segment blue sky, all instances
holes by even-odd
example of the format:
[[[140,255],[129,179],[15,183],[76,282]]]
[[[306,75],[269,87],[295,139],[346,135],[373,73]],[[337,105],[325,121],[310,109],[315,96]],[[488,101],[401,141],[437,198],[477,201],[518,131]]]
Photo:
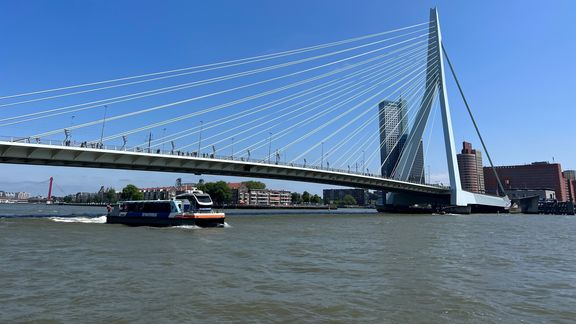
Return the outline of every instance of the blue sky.
[[[427,21],[430,7],[438,5],[444,41],[494,160],[497,165],[550,161],[561,162],[564,169],[576,169],[574,122],[576,118],[573,96],[576,86],[576,2],[570,1],[393,1],[140,1],[4,1],[0,3],[0,35],[3,45],[0,54],[0,96],[67,85],[179,68],[271,53],[340,40],[393,29]],[[67,168],[0,165],[0,190],[22,190],[39,193],[46,191],[39,182],[53,175],[60,188],[55,194],[97,190],[101,184],[120,188],[129,182],[144,186],[171,185],[178,176],[187,181],[198,181],[198,176],[189,175]],[[449,82],[448,89],[458,143],[466,139],[479,147],[453,82]],[[322,185],[265,180],[270,187],[321,193]],[[428,160],[434,178],[443,179],[441,145],[431,145],[430,154],[441,158]],[[0,136],[9,136],[24,129],[0,128]],[[238,178],[205,176],[208,181],[222,179],[232,181],[243,180]],[[0,111],[18,112],[17,107],[3,107]],[[52,123],[69,122],[70,115]]]

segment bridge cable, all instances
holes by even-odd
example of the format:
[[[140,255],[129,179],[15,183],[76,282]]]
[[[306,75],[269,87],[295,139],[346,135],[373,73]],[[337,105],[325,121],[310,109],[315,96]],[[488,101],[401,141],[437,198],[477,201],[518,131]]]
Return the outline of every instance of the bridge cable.
[[[423,87],[427,90],[428,86],[424,87],[425,85],[425,75],[422,78],[422,86],[408,98],[409,108],[403,116],[398,122],[392,130],[392,132],[398,128],[405,118],[409,119],[410,113],[417,105],[419,105],[416,101],[412,101],[417,94]],[[376,154],[386,143],[391,134],[388,134],[380,144],[378,149],[373,151],[369,156],[366,164],[370,164],[374,158]],[[400,139],[407,133],[410,128],[408,126],[399,137],[392,149],[380,166],[380,170],[387,160],[391,155],[395,148],[399,143]],[[365,149],[380,137],[380,132],[382,131],[382,127],[379,127],[379,132],[372,134],[370,142],[366,146],[365,144]],[[359,147],[353,154],[352,156],[356,155],[362,147]],[[352,162],[357,162],[360,158],[359,156]],[[349,159],[344,162],[347,163]],[[380,125],[384,127],[386,125]]]
[[[374,134],[370,136],[369,143],[365,143],[366,147],[372,144],[376,139],[376,137],[378,137],[382,130],[382,125],[380,125],[379,130],[379,132]],[[411,102],[411,106],[403,117],[399,122],[394,128],[395,129],[397,128],[404,119],[404,118],[408,116],[414,105]],[[372,152],[372,153],[369,157],[368,161],[372,161],[374,156],[377,152],[379,150],[376,150]],[[355,155],[359,152],[362,147],[358,147],[355,151],[353,155]],[[381,151],[382,147],[386,141],[389,136],[387,136],[385,140],[381,143],[380,148]],[[343,162],[346,163],[349,161],[350,157]],[[352,161],[355,162],[359,159],[359,155],[356,161]],[[413,99],[409,97],[410,101]],[[413,96],[417,93],[413,93],[415,94],[411,96]],[[398,140],[401,138],[400,136]]]
[[[506,191],[505,191],[501,181],[492,161],[491,157],[488,151],[475,119],[464,94],[453,67],[446,51],[444,47],[443,43],[441,43],[442,50],[445,55],[451,71],[467,110],[472,121],[477,134],[479,137],[483,148],[488,158],[490,164],[495,176],[498,183],[499,188],[504,196],[506,196]]]
[[[348,135],[344,141],[338,141],[338,143],[330,149],[328,151],[324,156],[326,160],[338,151],[342,147],[353,140],[357,134],[358,134],[371,124],[375,118],[369,118],[355,129]],[[414,90],[417,90],[421,83],[424,78],[421,78],[420,81],[415,82],[404,90],[406,91],[400,95],[412,94]],[[344,154],[340,154],[340,157],[344,156],[355,146],[351,146]],[[322,157],[315,160],[312,164],[315,165],[322,159]],[[362,143],[362,141],[354,141],[357,143]],[[339,163],[334,162],[335,167]]]
[[[255,95],[247,97],[213,107],[206,108],[199,112],[195,112],[181,116],[159,122],[111,136],[106,137],[105,140],[109,140],[115,138],[148,129],[168,124],[193,117],[199,115],[209,112],[232,106],[238,103],[241,103],[273,93],[277,92],[317,80],[327,76],[333,75],[349,69],[354,68],[360,65],[381,57],[381,56],[339,69],[325,74],[301,81],[279,88]]]
[[[333,106],[329,109],[316,114],[309,117],[294,124],[287,128],[283,129],[280,133],[276,135],[276,139],[283,137],[288,134],[290,130],[300,126],[305,125],[333,111],[342,106],[346,103],[363,94],[368,92],[371,89],[366,89],[358,93],[352,98],[348,98],[347,100],[343,101],[338,104]],[[240,151],[262,147],[263,146],[258,144],[265,143],[265,140],[259,141],[261,142],[254,143],[243,149]],[[275,126],[272,126],[258,133],[250,135],[241,141],[249,140],[248,139],[273,128]],[[299,116],[303,114],[300,114],[296,116],[289,119],[291,119]],[[276,126],[282,124],[282,122],[275,125]],[[398,73],[395,74],[398,75]]]
[[[400,139],[402,136],[407,135],[410,129],[416,125],[411,125],[413,126],[411,127],[407,127],[404,131],[399,138]],[[425,96],[424,100],[428,100],[432,94],[434,97],[436,94],[435,92],[431,91]],[[431,83],[425,88],[427,89],[432,86],[432,87],[436,86],[433,84],[438,81],[436,76],[432,83]],[[381,168],[382,168],[390,157],[390,153],[385,159],[385,160],[381,162],[380,167]],[[399,143],[398,139],[395,144],[391,150],[391,152],[394,151],[394,150]],[[380,145],[380,149],[382,149],[382,147],[385,142],[384,140]],[[397,166],[397,163],[396,165],[393,169],[392,176],[394,173],[394,171]],[[413,124],[415,123],[416,116],[414,116],[413,120]],[[408,115],[407,113],[402,119],[407,117]],[[399,124],[394,128],[395,130],[399,125]],[[412,105],[415,107],[416,103]],[[400,155],[401,157],[401,152]]]
[[[21,115],[0,119],[0,122],[17,119],[21,120],[12,122],[0,124],[0,126],[6,126],[43,118],[48,117],[95,108],[100,108],[104,105],[109,105],[138,99],[181,90],[230,79],[230,75],[206,80],[196,81],[172,86],[156,89],[139,92],[126,95],[79,104],[46,110],[38,112]],[[23,118],[56,112],[59,111],[61,112],[43,116],[24,119]],[[93,106],[83,107],[86,105],[91,105]],[[414,46],[412,44],[406,47]],[[237,75],[231,78],[239,77]],[[390,47],[397,45],[393,44]]]
[[[404,119],[408,117],[413,108],[416,104],[416,102],[411,100],[414,98],[409,98],[410,100],[409,108],[408,110],[392,130],[393,131],[399,127],[400,123],[402,123]],[[375,141],[376,137],[379,136],[380,132],[376,133],[374,133],[371,137],[371,138],[375,138],[371,141]],[[373,157],[377,152],[377,150],[372,153],[372,154],[369,158],[369,160],[373,159]],[[386,142],[387,136],[381,146],[380,144],[380,149],[381,149],[384,142]],[[418,93],[416,92],[411,96],[413,97]],[[383,128],[379,127],[379,131],[383,130],[381,129]],[[405,132],[408,130],[404,130]],[[347,162],[349,161],[344,161]]]
[[[427,123],[427,120],[424,120],[424,115],[426,115],[427,114],[422,114],[417,122],[411,127],[413,128],[418,126],[423,122]],[[408,139],[407,138],[406,143],[408,143],[412,140],[414,136],[414,132],[410,132]],[[402,153],[401,151],[399,157],[398,163],[399,162],[401,158],[406,151],[406,146],[405,145],[402,149]],[[416,158],[415,154],[410,164],[409,170],[411,171]],[[396,171],[397,173],[398,164],[394,167],[394,168],[392,173],[397,180]],[[429,105],[431,106],[426,109],[427,111],[432,109],[432,105]],[[437,77],[435,82],[439,82]],[[431,84],[433,86],[437,86],[432,83]],[[399,179],[405,181],[407,180],[405,179]],[[405,170],[403,169],[400,171],[402,172]],[[428,116],[429,118],[429,113]]]
[[[121,81],[146,77],[171,73],[193,69],[197,69],[211,67],[221,65],[227,65],[222,68],[261,61],[311,51],[328,47],[336,46],[360,40],[376,37],[395,32],[417,27],[428,24],[427,22],[392,30],[358,37],[335,42],[322,44],[298,49],[246,58],[209,64],[171,70],[151,73],[141,75],[126,77],[95,82],[57,88],[5,96],[0,97],[0,100],[18,97],[27,96],[44,93],[71,89]],[[229,65],[233,63],[237,63],[239,64]]]
[[[293,119],[296,119],[304,114],[308,114],[312,111],[319,109],[324,106],[331,102],[341,98],[345,96],[350,93],[356,93],[355,98],[368,91],[362,91],[358,94],[356,90],[349,90],[349,91],[323,103],[317,106],[311,110],[309,110],[287,119],[282,119],[293,112],[276,117],[272,120],[267,121],[264,123],[243,131],[239,133],[243,133],[260,126],[266,124],[275,120],[281,119],[282,121],[268,128],[248,137],[252,137],[270,130]],[[344,101],[340,101],[338,104],[331,106],[331,108],[327,110],[324,110],[318,114],[310,116],[307,119],[301,120],[300,124],[307,124],[312,121],[318,118],[331,112],[342,106],[346,103],[353,99],[353,98],[349,98]],[[371,78],[364,80],[360,83],[353,86],[359,90],[363,90],[363,85],[366,81],[370,81],[375,78],[371,77]],[[284,129],[281,133],[285,134],[289,133],[289,129],[293,128],[297,125],[293,125],[288,129]],[[382,79],[382,71],[376,76]],[[298,109],[300,110],[312,104],[309,104],[305,106]],[[245,138],[243,141],[247,140],[249,138]],[[223,149],[228,148],[227,147],[221,148]],[[256,143],[252,145],[259,144]],[[275,137],[278,139],[278,136]]]
[[[413,108],[414,105],[411,101],[410,106],[410,107],[406,113],[396,126],[395,126],[393,130],[395,130],[400,124],[408,115]],[[378,133],[374,133],[370,138],[371,139],[369,143],[373,143],[379,135],[382,130],[382,127],[379,127],[379,131]],[[370,162],[373,158],[373,157],[377,152],[377,150],[372,153],[372,154],[369,158]],[[359,148],[352,154],[355,155],[360,151],[361,147],[357,147]],[[387,136],[383,143],[382,142],[379,149],[382,149],[383,144],[389,136]],[[346,164],[349,160],[349,158],[344,161]],[[357,160],[352,162],[356,162],[359,158],[359,156]],[[412,100],[412,98],[409,99]]]
[[[296,75],[314,70],[346,61],[355,58],[373,53],[390,47],[389,45],[381,48],[335,61],[311,68],[303,70],[261,81],[225,90],[188,99],[178,101],[133,112],[108,118],[107,121],[110,121],[128,117],[141,114],[148,112],[171,107],[177,105],[213,96],[249,87],[261,84]],[[100,124],[103,120],[99,120],[90,122],[66,128],[70,130]],[[56,134],[62,132],[64,128],[35,135],[32,137],[41,137]]]
[[[277,69],[327,57],[378,44],[386,42],[390,40],[405,37],[408,35],[420,32],[426,30],[426,29],[416,31],[369,43],[328,53],[275,65],[232,74],[193,82],[191,83],[193,86],[213,83],[232,79]],[[16,102],[4,104],[0,104],[0,108],[34,102],[41,101],[69,96],[114,88],[129,85],[136,84],[163,79],[196,73],[199,71],[192,71],[169,76],[159,77],[147,80],[134,81],[129,83],[79,91],[70,93],[62,94]],[[202,70],[198,72],[204,72],[208,70]],[[418,36],[423,37],[429,34]]]
[[[223,125],[223,124],[258,113],[276,106],[324,89],[336,84],[341,83],[346,80],[358,76],[375,69],[392,60],[387,60],[375,66],[364,68],[356,72],[348,74],[349,75],[313,87],[309,89],[292,94],[265,104],[242,111],[218,120],[209,122],[208,124],[213,124],[207,127],[204,123],[204,130]],[[196,126],[169,135],[154,141],[164,141],[153,146],[156,146],[167,143],[171,140],[180,139],[197,133],[197,131],[190,133],[190,131],[200,129],[200,126]],[[356,81],[350,81],[342,85],[338,86],[328,91],[324,91],[310,98],[308,98],[290,106],[277,111],[280,112],[311,100],[317,98],[354,83]],[[229,132],[242,127],[244,124],[225,131]],[[256,122],[270,115],[270,114],[251,121]],[[178,135],[185,133],[179,137]],[[317,100],[312,103],[318,102]],[[372,75],[373,73],[368,74]]]
[[[346,113],[340,116],[339,118],[343,117],[346,114],[364,104],[370,100],[374,99],[377,96],[381,94],[387,89],[408,77],[415,72],[411,72],[397,81],[393,83],[389,86],[367,99],[358,104],[353,108]],[[284,147],[288,147],[308,137],[317,132],[328,125],[331,122],[324,124],[313,131],[307,134],[296,141],[291,143]],[[302,158],[306,154],[319,145],[320,144],[315,145],[299,155],[298,157],[292,160],[293,161]],[[355,121],[359,118],[366,114],[370,110],[367,110],[363,113],[362,113],[345,124],[348,125]],[[334,136],[335,132],[324,139],[326,140]],[[412,81],[414,77],[408,81],[408,82]],[[415,76],[418,76],[421,72]]]
[[[106,137],[106,140],[116,138],[123,135],[127,135],[136,132],[164,125],[192,117],[208,112],[231,106],[235,104],[243,102],[266,95],[272,92],[273,93],[313,81],[324,77],[329,76],[363,65],[389,55],[386,53],[377,57],[348,66],[325,74],[301,81],[279,88],[253,96],[248,97],[224,104],[204,109],[202,112],[196,112],[152,124],[132,130],[111,136]],[[397,58],[386,60],[389,62],[399,59]],[[266,105],[257,106],[259,108]]]

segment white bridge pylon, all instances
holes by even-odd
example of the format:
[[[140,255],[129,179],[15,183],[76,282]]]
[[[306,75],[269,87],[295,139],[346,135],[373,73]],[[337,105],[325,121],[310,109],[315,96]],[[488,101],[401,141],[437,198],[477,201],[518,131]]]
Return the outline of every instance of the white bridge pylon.
[[[481,205],[507,208],[511,206],[508,197],[497,197],[469,192],[462,189],[455,145],[454,136],[445,80],[444,59],[442,49],[442,37],[440,28],[438,10],[433,8],[430,12],[426,82],[427,86],[418,112],[416,116],[416,120],[425,122],[416,122],[409,135],[403,152],[400,157],[394,178],[404,181],[408,180],[415,160],[419,145],[432,109],[434,100],[438,94],[442,118],[444,139],[451,191],[451,204],[455,206]],[[433,66],[440,67],[432,69]]]

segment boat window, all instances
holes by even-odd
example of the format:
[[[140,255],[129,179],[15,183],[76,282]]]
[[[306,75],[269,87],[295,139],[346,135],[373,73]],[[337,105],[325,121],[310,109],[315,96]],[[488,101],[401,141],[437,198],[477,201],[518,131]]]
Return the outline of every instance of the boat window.
[[[147,213],[169,212],[171,212],[171,207],[169,202],[147,202],[145,203],[144,203],[142,208],[142,212]]]
[[[186,212],[190,211],[191,204],[189,200],[188,199],[184,199],[182,200],[183,206],[182,212]]]
[[[203,203],[212,203],[212,201],[209,195],[196,195],[198,202]]]

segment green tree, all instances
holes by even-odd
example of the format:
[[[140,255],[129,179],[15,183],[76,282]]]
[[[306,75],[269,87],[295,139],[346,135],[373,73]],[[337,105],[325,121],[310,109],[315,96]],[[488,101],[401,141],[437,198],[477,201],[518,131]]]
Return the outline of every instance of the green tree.
[[[231,196],[231,191],[226,182],[222,181],[212,182],[202,184],[202,187],[198,186],[198,189],[202,190],[206,193],[210,195],[212,199],[216,204],[221,206],[225,204],[230,202]]]
[[[122,193],[122,199],[125,200],[143,200],[144,196],[142,192],[140,192],[138,188],[134,185],[132,184],[128,184],[127,186],[123,188]]]
[[[301,197],[302,197],[302,201],[305,203],[309,203],[310,201],[310,193],[309,193],[306,191],[304,191]]]
[[[292,192],[291,194],[291,198],[292,204],[298,204],[302,203],[302,195],[296,192]]]
[[[266,189],[266,184],[262,182],[258,181],[246,181],[241,183],[246,186],[246,188],[250,190],[259,189]]]
[[[321,197],[320,197],[316,194],[315,194],[310,198],[310,202],[316,204],[320,204],[322,201]]]
[[[357,203],[356,199],[352,196],[348,194],[343,197],[342,202],[345,205],[356,205]]]
[[[114,203],[117,201],[117,197],[115,189],[111,188],[108,188],[105,193],[105,201],[109,203]]]

